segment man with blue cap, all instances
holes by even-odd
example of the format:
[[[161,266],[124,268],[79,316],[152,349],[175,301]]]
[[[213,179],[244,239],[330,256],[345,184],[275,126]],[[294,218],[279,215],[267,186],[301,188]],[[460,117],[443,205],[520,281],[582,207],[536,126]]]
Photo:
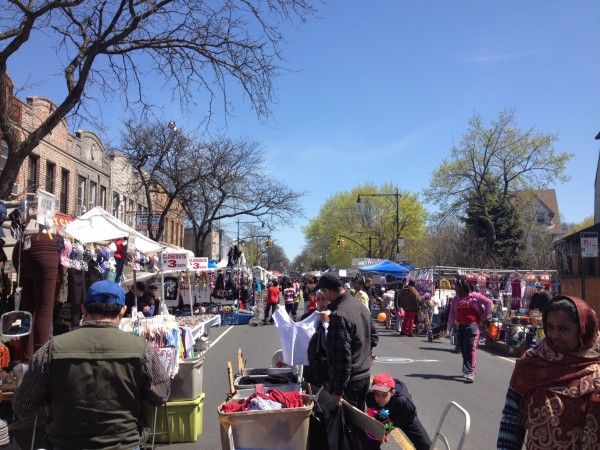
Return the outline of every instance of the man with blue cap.
[[[49,412],[47,434],[53,447],[61,450],[78,449],[138,449],[141,427],[142,401],[158,406],[168,399],[170,392],[170,378],[152,347],[143,338],[118,330],[118,324],[126,311],[125,293],[122,287],[112,281],[102,280],[91,285],[82,306],[83,322],[79,329],[53,338],[34,354],[29,369],[14,396],[13,407],[16,414],[21,417],[30,416],[47,406]]]

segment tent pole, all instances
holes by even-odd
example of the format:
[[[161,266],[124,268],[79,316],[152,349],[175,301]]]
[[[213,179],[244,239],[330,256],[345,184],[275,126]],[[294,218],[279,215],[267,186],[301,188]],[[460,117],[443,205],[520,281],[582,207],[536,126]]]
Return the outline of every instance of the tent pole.
[[[191,276],[189,270],[187,274],[188,282],[188,295],[189,299],[191,316],[195,315],[194,314],[194,307],[192,297],[192,291]]]
[[[134,268],[133,273],[133,286],[135,289],[136,283],[136,271]],[[137,312],[138,304],[137,299],[137,295],[134,295],[134,304]]]

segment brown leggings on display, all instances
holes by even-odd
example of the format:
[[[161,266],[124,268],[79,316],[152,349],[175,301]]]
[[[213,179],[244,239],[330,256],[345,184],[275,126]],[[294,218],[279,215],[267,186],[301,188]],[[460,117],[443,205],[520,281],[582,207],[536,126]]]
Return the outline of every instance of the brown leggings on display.
[[[51,337],[52,323],[56,288],[58,276],[59,256],[55,234],[51,240],[46,232],[31,236],[31,248],[22,251],[20,283],[23,288],[21,296],[21,310],[28,311],[33,315],[33,328],[31,334],[22,338],[22,344],[30,361],[34,352],[45,344]]]

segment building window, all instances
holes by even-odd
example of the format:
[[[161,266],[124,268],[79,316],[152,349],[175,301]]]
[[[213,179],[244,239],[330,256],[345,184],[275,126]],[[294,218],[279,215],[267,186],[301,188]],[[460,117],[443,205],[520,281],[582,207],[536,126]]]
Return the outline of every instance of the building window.
[[[34,155],[30,155],[29,158],[28,174],[27,185],[27,192],[31,193],[36,192],[39,186],[38,181],[39,183],[39,157]]]
[[[119,194],[120,193],[114,192],[113,191],[112,210],[112,215],[118,218],[119,206],[120,201]]]
[[[85,207],[86,205],[86,197],[87,179],[84,177],[80,175],[78,178],[77,204],[80,208],[77,212],[78,214],[82,214],[82,212],[81,206]]]
[[[106,200],[107,190],[105,186],[100,186],[100,206],[106,210]]]
[[[66,214],[68,213],[68,203],[69,181],[69,171],[62,168],[61,173],[61,180],[60,203],[60,212]]]
[[[97,183],[93,181],[90,181],[90,208],[96,206],[97,202]]]
[[[56,166],[54,163],[48,162],[46,164],[46,171],[45,190],[50,193],[54,194],[55,192],[55,184]]]

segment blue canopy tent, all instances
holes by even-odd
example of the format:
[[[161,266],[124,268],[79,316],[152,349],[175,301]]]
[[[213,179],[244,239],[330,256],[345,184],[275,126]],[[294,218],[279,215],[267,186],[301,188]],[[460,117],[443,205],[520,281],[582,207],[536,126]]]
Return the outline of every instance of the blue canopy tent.
[[[373,265],[363,267],[359,269],[362,272],[374,272],[379,273],[385,275],[392,275],[398,277],[407,276],[414,267],[409,264],[400,264],[387,260],[378,263]]]

